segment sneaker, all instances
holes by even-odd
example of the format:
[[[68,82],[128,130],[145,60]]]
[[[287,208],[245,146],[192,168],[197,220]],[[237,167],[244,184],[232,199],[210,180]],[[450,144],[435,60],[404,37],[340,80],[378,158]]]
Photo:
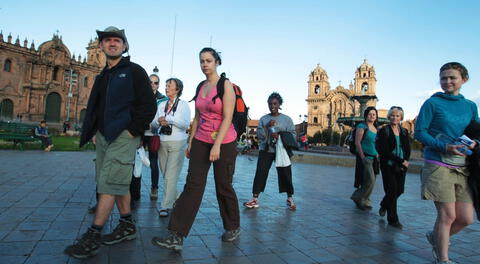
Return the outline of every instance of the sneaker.
[[[223,235],[222,236],[222,241],[227,242],[231,242],[238,238],[238,237],[240,234],[240,228],[238,228],[234,230],[229,230],[225,231]]]
[[[83,234],[81,238],[76,241],[76,243],[65,248],[64,253],[70,256],[78,259],[82,259],[94,256],[97,254],[99,249],[101,245],[101,236],[99,232],[91,228],[89,228],[86,233]]]
[[[158,188],[152,188],[151,191],[150,199],[153,200],[157,200],[158,198]]]
[[[253,198],[249,201],[244,203],[243,205],[248,208],[258,208],[259,206],[258,200],[257,198]]]
[[[111,245],[119,243],[125,240],[132,240],[136,238],[136,228],[134,223],[130,222],[120,219],[119,223],[112,233],[102,236],[102,242],[107,245]]]
[[[169,215],[169,209],[161,209],[159,212],[159,216],[162,217],[168,217]]]
[[[430,244],[432,247],[432,255],[435,260],[438,260],[437,252],[436,251],[437,249],[434,235],[433,231],[428,231],[427,233],[426,231],[426,236],[427,240]]]
[[[387,212],[386,208],[382,207],[381,206],[379,210],[379,214],[382,218],[383,217],[386,215],[386,210]]]
[[[450,260],[445,261],[435,260],[431,263],[434,264],[456,264],[458,263]]]
[[[395,228],[402,229],[403,229],[403,225],[398,221],[394,222],[389,222],[388,224],[393,227]]]
[[[287,199],[287,205],[290,210],[296,210],[296,204],[294,202],[292,197],[291,197]]]
[[[152,243],[153,245],[165,248],[174,250],[179,251],[183,249],[183,242],[184,238],[178,235],[174,232],[170,232],[169,236],[165,238],[153,237],[152,239]]]

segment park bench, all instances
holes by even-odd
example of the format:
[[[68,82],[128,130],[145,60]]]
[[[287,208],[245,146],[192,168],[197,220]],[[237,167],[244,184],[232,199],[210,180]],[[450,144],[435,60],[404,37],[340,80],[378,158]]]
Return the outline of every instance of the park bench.
[[[42,141],[34,136],[34,130],[36,126],[22,123],[4,122],[0,122],[0,140],[9,141],[13,141],[14,146],[19,145],[21,150],[23,150],[24,144],[25,142]]]

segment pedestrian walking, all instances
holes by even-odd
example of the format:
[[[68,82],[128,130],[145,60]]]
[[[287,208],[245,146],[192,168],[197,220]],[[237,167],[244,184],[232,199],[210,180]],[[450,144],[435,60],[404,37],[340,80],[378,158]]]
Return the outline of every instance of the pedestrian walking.
[[[257,137],[259,141],[259,152],[256,170],[252,190],[253,195],[252,199],[244,203],[244,206],[248,208],[259,208],[259,196],[261,192],[264,192],[270,169],[277,155],[277,142],[280,140],[279,135],[283,132],[291,133],[294,139],[296,139],[295,127],[291,118],[288,116],[279,112],[280,108],[283,103],[283,99],[279,93],[274,92],[268,97],[267,101],[270,113],[265,115],[260,118],[257,129]],[[277,172],[279,192],[288,194],[286,203],[288,208],[294,210],[296,209],[296,205],[293,199],[294,189],[292,179],[292,174],[291,165],[285,166],[278,166],[278,163],[276,167]]]
[[[140,142],[140,137],[148,127],[155,114],[156,106],[145,70],[140,66],[130,61],[129,57],[122,56],[129,48],[125,32],[115,27],[108,27],[103,31],[97,30],[99,46],[106,56],[108,64],[96,78],[88,102],[80,142],[81,147],[91,139],[96,146],[96,181],[99,198],[93,223],[83,235],[72,245],[67,247],[64,252],[73,257],[81,259],[96,255],[102,242],[109,245],[136,238],[136,227],[131,212],[129,187],[131,180],[136,149]],[[116,204],[120,213],[119,223],[112,233],[101,236],[101,232],[112,211],[114,204]]]
[[[355,180],[355,187],[356,189],[351,196],[351,198],[359,209],[364,210],[370,210],[372,209],[370,197],[374,187],[376,179],[376,174],[378,174],[376,167],[378,163],[377,157],[378,155],[375,145],[375,139],[377,134],[378,120],[378,113],[375,107],[369,106],[364,112],[364,122],[357,125],[355,133],[355,144],[357,153],[356,157]]]
[[[387,214],[388,224],[401,230],[403,227],[399,220],[397,212],[397,200],[404,191],[405,177],[409,165],[410,153],[410,143],[408,130],[402,127],[400,123],[403,119],[404,115],[402,107],[392,106],[388,112],[387,117],[391,123],[382,127],[378,132],[376,140],[376,148],[379,154],[380,162],[380,167],[382,174],[383,184],[385,195],[380,204],[379,214],[383,217]]]
[[[235,94],[231,82],[218,75],[217,68],[222,62],[219,53],[211,48],[205,48],[200,51],[200,61],[201,69],[207,79],[200,84],[194,99],[195,103],[195,115],[192,125],[191,133],[186,154],[190,159],[187,179],[182,193],[175,203],[168,226],[171,234],[165,238],[153,237],[152,244],[169,249],[179,250],[183,248],[184,238],[188,235],[200,206],[205,188],[209,168],[213,163],[216,192],[219,209],[225,231],[222,237],[222,241],[229,242],[233,241],[240,235],[240,220],[238,202],[232,183],[237,152],[236,147],[237,134],[232,123],[233,114],[235,105]],[[218,83],[224,80],[223,93],[218,88]]]
[[[431,244],[434,263],[450,264],[455,262],[451,261],[448,254],[450,236],[454,235],[473,222],[473,203],[471,191],[468,185],[469,172],[466,166],[466,155],[460,151],[466,146],[455,143],[456,139],[463,135],[465,128],[473,121],[478,120],[478,114],[477,105],[460,94],[460,89],[469,79],[468,71],[463,65],[457,62],[451,62],[443,65],[440,69],[440,85],[443,92],[437,92],[424,102],[417,117],[414,136],[425,146],[423,151],[424,163],[421,174],[421,199],[434,201],[437,212],[437,217],[433,230],[426,233],[427,240]],[[473,143],[470,148],[474,147],[476,143]]]

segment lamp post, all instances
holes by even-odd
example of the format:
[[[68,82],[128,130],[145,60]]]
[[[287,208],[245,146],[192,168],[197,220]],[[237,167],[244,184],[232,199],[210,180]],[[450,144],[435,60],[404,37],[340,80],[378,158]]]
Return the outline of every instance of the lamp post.
[[[76,79],[77,74],[74,73],[72,68],[70,68],[70,69],[69,88],[67,98],[67,106],[66,121],[70,121],[70,111],[71,99],[73,96],[73,91],[72,93],[73,88],[73,84],[74,80],[73,81],[74,76]]]

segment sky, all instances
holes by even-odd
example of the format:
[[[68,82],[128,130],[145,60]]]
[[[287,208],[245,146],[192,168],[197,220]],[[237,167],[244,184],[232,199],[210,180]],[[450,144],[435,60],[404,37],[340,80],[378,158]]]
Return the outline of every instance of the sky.
[[[225,72],[230,79],[242,88],[252,119],[257,119],[268,112],[267,96],[274,91],[280,92],[284,100],[282,111],[298,123],[300,115],[307,114],[308,76],[318,63],[327,72],[332,90],[340,83],[346,87],[353,80],[356,68],[366,59],[376,69],[378,108],[384,109],[394,105],[404,107],[406,118],[414,118],[425,100],[433,93],[440,90],[438,71],[443,64],[450,61],[459,61],[469,69],[470,79],[462,88],[461,94],[480,105],[480,33],[480,1],[454,1],[441,0],[401,1],[326,1],[322,0],[310,1],[249,1],[141,1],[89,1],[1,1],[0,6],[0,26],[5,38],[10,32],[14,38],[34,40],[37,47],[42,43],[51,39],[53,34],[58,30],[70,52],[85,57],[88,41],[96,36],[95,29],[102,30],[111,25],[125,29],[130,46],[131,60],[141,65],[150,73],[157,65],[162,82],[171,76],[181,79],[184,83],[183,99],[192,99],[197,85],[204,77],[199,67],[198,52],[204,47],[211,46],[221,52],[223,65],[218,68],[218,72]],[[174,36],[175,16],[176,20],[175,41]]]

